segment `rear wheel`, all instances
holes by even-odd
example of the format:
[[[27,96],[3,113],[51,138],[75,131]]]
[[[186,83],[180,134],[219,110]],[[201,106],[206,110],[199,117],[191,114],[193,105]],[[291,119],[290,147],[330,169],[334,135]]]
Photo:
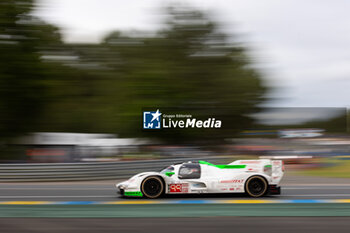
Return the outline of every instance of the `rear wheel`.
[[[246,181],[245,188],[247,194],[252,197],[260,197],[264,195],[267,191],[268,187],[268,185],[266,181],[263,177],[259,176],[252,176]]]
[[[144,179],[141,185],[141,191],[144,196],[148,198],[157,198],[163,194],[164,190],[164,185],[162,179],[156,176],[151,176]]]

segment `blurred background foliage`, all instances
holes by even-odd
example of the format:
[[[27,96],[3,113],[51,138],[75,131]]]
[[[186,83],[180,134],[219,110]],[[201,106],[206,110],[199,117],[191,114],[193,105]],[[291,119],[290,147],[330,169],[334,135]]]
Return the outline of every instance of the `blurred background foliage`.
[[[248,115],[259,110],[258,106],[267,90],[258,71],[253,68],[254,61],[247,54],[245,47],[220,31],[219,25],[202,12],[186,7],[173,6],[166,9],[168,18],[164,25],[163,30],[152,33],[140,32],[112,32],[99,44],[71,44],[63,43],[58,28],[30,15],[35,2],[27,0],[2,0],[0,6],[0,135],[4,139],[30,132],[63,132],[114,133],[122,137],[157,137],[163,140],[172,142],[217,141],[234,136],[240,131],[251,126],[253,121]],[[226,124],[222,130],[163,130],[158,132],[142,131],[142,111],[144,107],[159,109],[166,108],[176,108],[184,113],[201,116],[215,116]]]

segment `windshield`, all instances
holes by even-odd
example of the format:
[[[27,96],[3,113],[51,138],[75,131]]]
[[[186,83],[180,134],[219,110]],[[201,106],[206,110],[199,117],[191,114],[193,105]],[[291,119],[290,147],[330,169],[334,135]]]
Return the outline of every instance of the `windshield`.
[[[173,166],[169,166],[167,167],[160,171],[162,172],[159,173],[163,174],[166,174],[168,172],[174,172],[174,167]]]

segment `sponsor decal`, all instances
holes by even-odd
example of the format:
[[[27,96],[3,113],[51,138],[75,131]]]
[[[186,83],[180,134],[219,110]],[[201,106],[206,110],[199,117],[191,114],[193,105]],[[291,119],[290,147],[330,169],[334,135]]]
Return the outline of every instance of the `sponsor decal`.
[[[244,179],[235,179],[233,180],[221,180],[220,183],[243,183]]]
[[[142,192],[138,191],[127,191],[123,193],[125,194],[123,195],[128,196],[143,196]]]
[[[182,183],[178,184],[169,184],[169,192],[172,193],[187,193],[188,191],[188,184],[186,183]]]

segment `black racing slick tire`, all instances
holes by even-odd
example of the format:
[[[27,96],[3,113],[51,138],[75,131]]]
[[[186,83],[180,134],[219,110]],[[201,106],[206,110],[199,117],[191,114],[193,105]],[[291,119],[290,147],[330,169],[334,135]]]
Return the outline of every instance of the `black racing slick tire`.
[[[153,199],[156,198],[160,197],[164,192],[164,184],[162,178],[161,178],[157,176],[149,176],[151,177],[146,177],[143,181],[141,185],[141,191],[144,197]]]
[[[245,190],[248,195],[252,197],[260,197],[266,194],[268,189],[268,185],[266,179],[260,176],[251,176],[253,177],[249,177],[245,184]]]

